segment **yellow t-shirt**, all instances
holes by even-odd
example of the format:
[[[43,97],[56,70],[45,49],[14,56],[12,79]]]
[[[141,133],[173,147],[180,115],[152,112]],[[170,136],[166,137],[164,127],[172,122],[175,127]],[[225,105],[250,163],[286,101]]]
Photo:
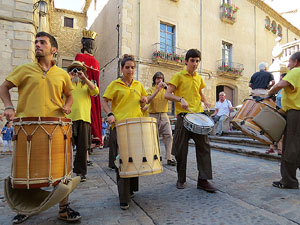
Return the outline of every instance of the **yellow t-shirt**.
[[[290,86],[285,87],[282,92],[282,100],[281,98],[282,106],[283,110],[286,111],[290,109],[293,109],[300,110],[300,67],[296,67],[289,71],[283,79],[284,80],[290,83],[294,88],[293,91],[290,87]]]
[[[44,76],[40,65],[36,62],[25,64],[16,67],[15,70],[10,74],[9,74],[6,80],[12,82],[18,89],[18,103],[16,113],[16,117],[66,117],[62,111],[58,106],[53,103],[51,99],[58,104],[62,106],[63,104],[63,94],[67,93],[72,90],[72,84],[69,76],[67,72],[60,68],[55,65],[52,66],[48,72]]]
[[[144,87],[140,82],[133,80],[131,85],[129,88],[120,78],[113,81],[109,84],[104,93],[103,97],[108,99],[112,101],[111,111],[113,112],[116,120],[117,121],[129,118],[143,117],[143,111],[142,113],[140,102],[141,96],[147,96],[147,93]]]
[[[164,96],[166,91],[165,89],[161,89],[154,98],[149,105],[149,110],[148,108],[149,113],[155,113],[164,112],[168,112],[168,101]],[[155,86],[147,90],[148,96],[150,96],[156,91],[157,87],[158,86]]]
[[[81,83],[75,84],[77,83],[72,82],[73,88],[72,92],[73,98],[73,103],[71,109],[72,112],[66,117],[72,119],[72,121],[82,120],[86,122],[91,123],[91,97],[89,96],[95,96],[99,94],[99,90],[98,87],[93,88],[95,89],[90,89],[87,84],[82,85]]]
[[[203,80],[201,76],[196,72],[195,71],[194,75],[190,75],[186,70],[183,70],[173,75],[169,83],[175,86],[174,96],[175,95],[179,97],[182,97],[188,102],[189,108],[192,112],[196,113],[203,112],[203,107],[202,109],[201,101],[200,90],[204,88],[205,88],[206,85]],[[177,115],[180,113],[188,113],[188,111],[187,111],[181,107],[181,103],[179,102],[175,102],[175,114]]]

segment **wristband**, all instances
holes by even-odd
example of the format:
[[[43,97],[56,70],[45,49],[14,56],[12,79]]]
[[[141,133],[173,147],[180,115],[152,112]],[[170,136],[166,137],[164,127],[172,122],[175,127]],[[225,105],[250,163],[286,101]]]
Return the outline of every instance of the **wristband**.
[[[15,110],[14,106],[9,106],[5,107],[4,111],[10,109],[14,110],[15,112]]]
[[[115,115],[111,112],[107,114],[107,117],[113,116]]]
[[[181,97],[179,100],[180,103],[181,101],[184,97]]]

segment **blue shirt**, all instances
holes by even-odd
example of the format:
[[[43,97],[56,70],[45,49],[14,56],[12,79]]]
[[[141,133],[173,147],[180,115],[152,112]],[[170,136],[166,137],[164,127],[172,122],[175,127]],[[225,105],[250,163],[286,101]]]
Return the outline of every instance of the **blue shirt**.
[[[10,141],[8,140],[12,140],[13,133],[13,129],[12,127],[8,128],[9,127],[4,127],[2,130],[3,135],[3,140]],[[7,132],[3,133],[5,131]]]
[[[102,136],[104,136],[106,134],[107,124],[106,122],[102,122]]]
[[[281,101],[282,95],[282,88],[278,93],[276,99],[276,105],[280,107],[281,109],[282,107]]]

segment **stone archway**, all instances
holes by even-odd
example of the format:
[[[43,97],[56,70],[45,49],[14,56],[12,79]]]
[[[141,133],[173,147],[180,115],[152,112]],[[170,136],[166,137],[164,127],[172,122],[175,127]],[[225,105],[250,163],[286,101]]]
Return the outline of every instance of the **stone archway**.
[[[230,100],[232,103],[232,105],[235,105],[236,103],[235,99],[236,99],[235,93],[235,89],[232,87],[225,85],[217,85],[216,88],[216,101],[220,100],[219,99],[219,93],[223,91],[226,95],[226,99]]]

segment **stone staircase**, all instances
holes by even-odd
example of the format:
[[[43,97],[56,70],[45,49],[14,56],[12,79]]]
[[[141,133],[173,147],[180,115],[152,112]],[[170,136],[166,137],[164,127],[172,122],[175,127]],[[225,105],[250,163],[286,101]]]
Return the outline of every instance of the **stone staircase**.
[[[229,132],[224,132],[222,136],[219,136],[209,135],[210,142],[211,148],[217,150],[221,151],[234,153],[263,158],[276,160],[280,160],[280,156],[276,153],[268,154],[265,153],[268,148],[269,150],[269,146],[251,138],[245,135],[240,131],[227,131]]]

